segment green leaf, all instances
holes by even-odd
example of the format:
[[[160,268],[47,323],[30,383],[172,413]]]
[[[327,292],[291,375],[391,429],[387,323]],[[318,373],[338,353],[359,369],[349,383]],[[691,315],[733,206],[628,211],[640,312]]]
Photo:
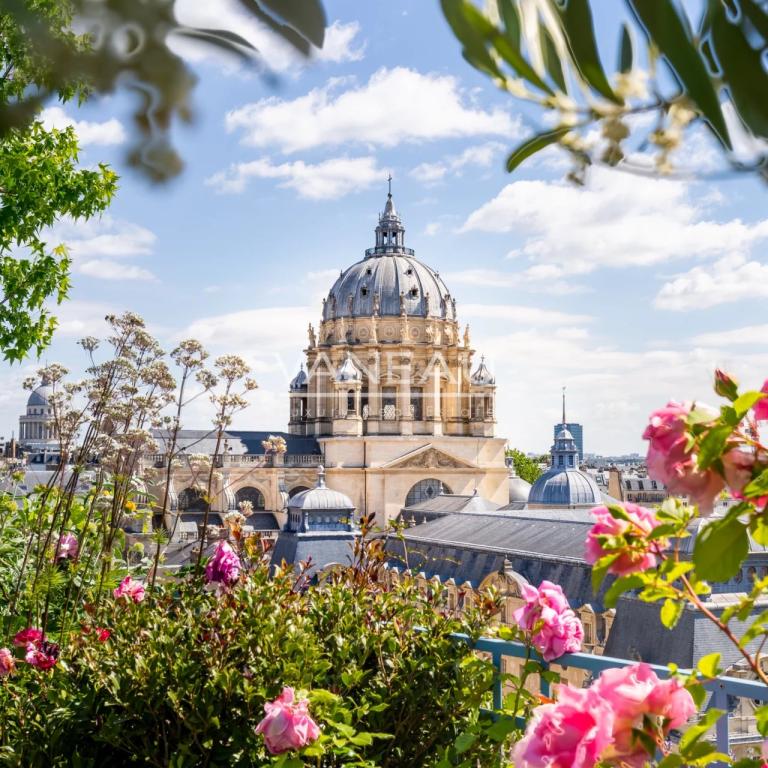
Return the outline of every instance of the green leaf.
[[[705,65],[690,37],[687,25],[681,16],[677,6],[672,0],[629,0],[630,5],[649,37],[665,57],[679,83],[699,109],[713,131],[724,146],[730,149],[731,143],[725,121],[722,114],[718,97]]]
[[[733,427],[728,424],[721,424],[709,429],[699,443],[699,451],[697,459],[697,464],[700,469],[707,469],[716,461],[720,458],[723,452],[727,441],[733,433]]]
[[[609,608],[615,607],[617,601],[620,596],[628,591],[642,587],[646,583],[643,575],[638,573],[620,577],[616,579],[606,591],[604,597],[605,605]]]
[[[744,23],[736,24],[731,22],[722,3],[714,3],[710,14],[712,41],[733,102],[744,123],[753,134],[762,138],[768,138],[768,76],[765,71],[763,61],[763,47],[753,47],[748,40]]]
[[[605,98],[619,105],[623,104],[623,100],[614,93],[607,79],[601,63],[594,31],[591,8],[589,0],[568,0],[564,8],[560,7],[560,16],[570,53],[575,65],[585,82]]]
[[[471,748],[477,740],[477,734],[469,733],[461,733],[456,739],[454,743],[454,748],[458,754],[462,754]]]
[[[629,73],[633,65],[633,51],[632,42],[628,26],[625,22],[622,26],[619,59],[619,71],[623,73]]]
[[[487,42],[496,34],[496,30],[492,23],[481,13],[475,5],[467,0],[441,0],[443,13],[454,34],[463,46],[463,54],[467,61],[479,70],[504,81],[504,76],[487,49]]]
[[[520,21],[514,0],[498,0],[497,4],[500,16],[504,24],[505,34],[509,41],[518,51],[520,47],[520,38],[521,34]]]
[[[768,739],[768,704],[764,704],[755,710],[756,727],[761,736]]]
[[[747,484],[743,490],[743,494],[749,498],[762,496],[768,493],[768,469],[765,470],[748,484]]]
[[[746,527],[734,516],[710,521],[700,529],[694,545],[693,559],[698,577],[712,581],[726,581],[736,575],[748,553],[749,543]]]
[[[697,724],[688,728],[682,736],[680,740],[679,747],[680,754],[686,757],[689,751],[697,741],[709,731],[716,723],[719,718],[724,714],[723,710],[713,708],[706,711]]]
[[[501,742],[511,733],[516,729],[515,718],[502,716],[491,725],[486,731],[487,736],[494,741]]]
[[[536,135],[517,147],[510,155],[507,160],[506,167],[508,172],[512,172],[525,160],[529,157],[557,141],[569,132],[570,128],[566,126],[562,126],[549,131],[547,131]]]
[[[733,406],[739,417],[740,421],[754,405],[760,400],[766,397],[764,393],[757,391],[750,391],[741,395],[734,401]]]
[[[566,84],[562,64],[557,53],[556,47],[548,30],[545,26],[540,24],[539,32],[542,45],[542,54],[546,70],[552,80],[562,92],[566,92]]]
[[[660,617],[663,625],[669,629],[673,629],[678,622],[682,614],[684,607],[684,602],[678,600],[666,599],[660,611]]]
[[[698,662],[696,666],[697,671],[703,676],[707,678],[716,678],[721,672],[719,665],[721,657],[721,653],[711,653],[701,658]]]
[[[658,761],[657,768],[678,768],[683,765],[683,759],[679,754],[671,753],[667,755],[659,762]]]
[[[618,553],[614,553],[601,558],[592,565],[592,580],[593,592],[597,592],[610,566],[621,555]]]

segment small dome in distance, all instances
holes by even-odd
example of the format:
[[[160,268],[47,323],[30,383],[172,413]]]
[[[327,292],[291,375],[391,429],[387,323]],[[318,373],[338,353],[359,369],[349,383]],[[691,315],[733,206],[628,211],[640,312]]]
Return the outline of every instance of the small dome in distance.
[[[352,512],[356,509],[350,498],[341,492],[327,488],[325,481],[325,470],[321,464],[318,468],[318,478],[315,488],[303,491],[290,498],[288,502],[288,511],[295,510],[305,512]]]
[[[291,391],[298,391],[306,388],[308,384],[308,378],[302,362],[300,370],[290,383],[289,387]]]
[[[519,477],[513,465],[510,465],[510,469],[508,479],[509,489],[509,503],[528,503],[530,492],[532,487],[530,483]]]
[[[485,358],[484,355],[481,359],[480,365],[476,371],[471,376],[471,384],[478,386],[489,386],[495,384],[495,378],[488,369],[485,363]]]

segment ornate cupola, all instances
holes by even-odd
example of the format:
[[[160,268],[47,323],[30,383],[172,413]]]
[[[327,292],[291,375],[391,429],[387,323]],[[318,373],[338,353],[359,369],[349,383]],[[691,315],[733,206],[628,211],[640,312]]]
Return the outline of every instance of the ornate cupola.
[[[471,421],[472,434],[480,436],[492,436],[495,422],[495,378],[485,363],[485,358],[483,355],[479,366],[470,377]],[[468,328],[465,334],[468,342]]]
[[[380,214],[379,223],[376,229],[376,249],[384,249],[380,252],[402,252],[404,248],[404,237],[405,229],[397,212],[392,198],[391,183],[392,179],[391,174],[388,178],[389,189],[387,199],[383,213]],[[376,254],[369,251],[367,255],[368,259]]]
[[[308,376],[302,362],[299,373],[291,380],[289,387],[290,410],[289,421],[289,432],[292,434],[299,434],[303,435],[307,434],[306,426],[308,421],[309,414],[308,399]]]

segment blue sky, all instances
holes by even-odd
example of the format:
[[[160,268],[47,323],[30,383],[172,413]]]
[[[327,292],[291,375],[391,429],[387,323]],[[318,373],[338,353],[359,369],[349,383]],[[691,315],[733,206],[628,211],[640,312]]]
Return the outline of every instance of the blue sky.
[[[326,2],[331,27],[325,53],[303,64],[257,27],[245,24],[234,9],[179,0],[185,20],[209,27],[229,21],[266,52],[278,71],[277,87],[221,58],[184,47],[201,79],[195,95],[197,122],[174,133],[188,167],[176,182],[151,188],[128,169],[123,160],[129,115],[127,102],[119,97],[82,108],[54,108],[45,115],[55,125],[74,118],[84,146],[83,163],[110,162],[122,175],[119,194],[107,217],[75,227],[61,226],[54,235],[68,241],[76,264],[71,299],[60,309],[61,327],[44,358],[82,370],[78,337],[103,333],[102,315],[128,308],[141,314],[168,349],[179,339],[196,335],[215,354],[239,352],[251,363],[260,386],[238,427],[283,430],[288,416],[287,383],[301,362],[308,321],[318,322],[321,302],[339,271],[363,257],[385,199],[387,173],[392,172],[395,199],[406,226],[406,244],[442,275],[458,301],[460,321],[470,324],[473,346],[486,356],[498,380],[498,433],[525,450],[548,450],[562,385],[569,387],[569,419],[584,422],[586,450],[605,453],[642,450],[641,434],[649,411],[670,398],[708,398],[712,367],[723,365],[754,386],[768,375],[768,327],[764,308],[768,290],[766,187],[753,180],[709,182],[651,180],[618,172],[594,171],[585,190],[564,182],[567,165],[554,152],[526,165],[511,178],[503,169],[504,156],[536,123],[536,118],[467,65],[435,2]],[[0,368],[0,433],[9,436],[26,401],[19,384],[37,363]],[[682,158],[687,167],[711,168],[716,158],[706,139],[700,136]],[[201,402],[186,420],[189,427],[205,427],[209,418]],[[603,13],[599,30],[608,51],[615,20]]]

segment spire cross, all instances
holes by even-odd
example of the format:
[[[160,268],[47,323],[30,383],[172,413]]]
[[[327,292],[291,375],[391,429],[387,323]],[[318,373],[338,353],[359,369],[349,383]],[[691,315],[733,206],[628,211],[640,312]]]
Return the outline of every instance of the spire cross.
[[[391,173],[389,174],[388,175],[388,196],[392,197],[391,196],[392,192],[391,191],[391,185],[392,177]]]

